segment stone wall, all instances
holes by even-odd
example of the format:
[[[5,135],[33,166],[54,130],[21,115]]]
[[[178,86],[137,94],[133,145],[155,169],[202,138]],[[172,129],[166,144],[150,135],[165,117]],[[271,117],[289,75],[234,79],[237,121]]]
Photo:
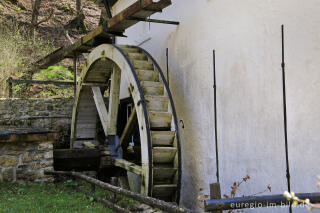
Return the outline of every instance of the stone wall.
[[[0,181],[12,182],[19,181],[46,182],[52,182],[54,177],[44,175],[44,170],[53,170],[53,143],[58,138],[58,134],[52,131],[44,130],[35,130],[37,129],[28,130],[22,129],[24,130],[0,130]]]
[[[5,129],[10,127],[39,128],[43,128],[55,130],[59,132],[59,138],[55,144],[54,144],[56,148],[68,148],[69,144],[70,134],[71,119],[72,115],[73,99],[71,98],[61,98],[47,99],[41,98],[43,99],[0,99],[0,129]]]

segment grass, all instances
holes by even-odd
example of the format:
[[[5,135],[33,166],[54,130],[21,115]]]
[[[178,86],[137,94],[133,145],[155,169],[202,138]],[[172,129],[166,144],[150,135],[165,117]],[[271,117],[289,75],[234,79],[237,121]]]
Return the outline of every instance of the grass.
[[[77,192],[70,187],[70,183],[60,183],[55,185],[51,184],[26,184],[26,185],[14,183],[0,183],[0,212],[9,213],[18,213],[22,212],[35,213],[52,213],[56,212],[63,213],[108,213],[114,212],[106,208],[101,204],[96,202],[92,198],[88,198],[83,194]],[[118,197],[118,204],[128,208],[136,202],[129,199],[121,197]],[[100,196],[109,197],[108,192],[97,189],[96,194]],[[89,189],[89,186],[81,183],[82,187]]]

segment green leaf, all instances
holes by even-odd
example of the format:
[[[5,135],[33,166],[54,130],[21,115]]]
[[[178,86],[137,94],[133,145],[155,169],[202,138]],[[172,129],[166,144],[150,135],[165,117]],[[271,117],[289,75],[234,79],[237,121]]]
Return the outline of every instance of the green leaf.
[[[94,197],[90,197],[89,201],[92,202],[94,201]]]

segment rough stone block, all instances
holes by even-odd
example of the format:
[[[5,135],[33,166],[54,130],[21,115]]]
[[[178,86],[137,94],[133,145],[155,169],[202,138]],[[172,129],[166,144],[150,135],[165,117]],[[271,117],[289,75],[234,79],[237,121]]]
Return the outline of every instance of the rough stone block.
[[[33,154],[32,157],[33,162],[34,161],[41,160],[43,158],[43,154],[39,153],[37,154]]]
[[[46,159],[50,159],[53,158],[53,151],[51,151],[53,150],[49,151],[44,154],[44,158]]]
[[[0,156],[0,166],[6,167],[15,166],[17,165],[19,161],[18,162],[18,158],[14,157],[8,157]]]
[[[14,168],[10,168],[3,170],[2,174],[3,178],[3,181],[7,181],[9,182],[14,181],[15,176],[14,172],[15,172]]]
[[[27,152],[23,154],[22,158],[22,162],[24,163],[28,163],[32,161],[32,158],[30,153],[28,152]]]
[[[45,142],[47,143],[42,143],[38,145],[38,150],[49,150],[53,149],[53,145],[52,142]]]
[[[17,155],[21,154],[25,151],[25,147],[24,144],[15,145],[11,145],[7,144],[4,148],[3,146],[2,154],[11,155]]]

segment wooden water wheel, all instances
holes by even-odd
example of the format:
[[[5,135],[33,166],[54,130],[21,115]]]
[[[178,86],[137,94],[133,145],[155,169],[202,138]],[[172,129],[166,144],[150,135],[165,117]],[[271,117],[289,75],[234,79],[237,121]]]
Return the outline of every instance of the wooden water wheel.
[[[179,199],[181,171],[180,142],[178,123],[172,96],[163,74],[159,66],[149,53],[139,47],[129,46],[118,46],[110,44],[102,44],[94,49],[88,56],[86,66],[81,74],[81,78],[78,83],[72,119],[71,141],[73,146],[78,146],[89,141],[96,145],[102,141],[97,142],[97,129],[100,124],[106,137],[104,145],[109,147],[113,160],[113,167],[120,167],[127,173],[128,187],[143,194],[164,200],[178,203]],[[117,131],[119,104],[122,94],[129,93],[134,106],[122,132]],[[134,141],[134,145],[129,143],[135,130],[137,130],[139,137]]]

